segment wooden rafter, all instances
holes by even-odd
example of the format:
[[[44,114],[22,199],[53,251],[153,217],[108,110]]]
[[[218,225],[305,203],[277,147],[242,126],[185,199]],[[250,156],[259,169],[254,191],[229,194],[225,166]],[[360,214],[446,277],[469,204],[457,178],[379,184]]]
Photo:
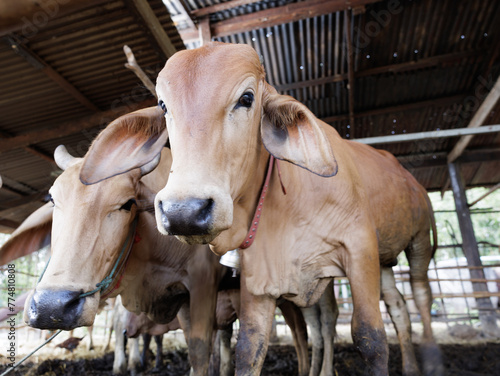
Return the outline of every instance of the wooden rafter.
[[[34,155],[51,163],[55,163],[54,158],[41,150],[33,146],[25,146],[24,149],[25,151]],[[0,139],[9,139],[15,136],[12,133],[4,131],[0,131]]]
[[[10,200],[6,202],[0,202],[0,215],[1,215],[3,211],[27,204],[33,202],[37,201],[41,201],[46,198],[46,196],[48,192],[44,191],[45,192],[40,192],[29,195],[25,195],[20,198],[12,200]],[[4,189],[4,187],[1,188]]]
[[[11,35],[3,37],[4,41],[12,48],[12,50],[22,57],[34,67],[42,72],[53,81],[85,107],[93,111],[99,111],[99,108],[95,105],[87,98],[74,86],[55,70],[33,51],[20,42],[18,38],[14,35]]]
[[[355,113],[355,118],[359,118],[378,115],[382,115],[390,113],[401,112],[416,110],[423,108],[443,106],[447,106],[459,102],[465,98],[465,95],[455,95],[453,96],[445,97],[399,105],[369,110]],[[341,114],[323,118],[321,119],[328,123],[333,123],[337,121],[349,120],[349,114]]]
[[[474,115],[469,124],[467,128],[476,128],[481,126],[490,114],[497,102],[500,98],[500,77],[499,77],[490,92],[485,99]],[[465,149],[472,139],[473,135],[468,135],[461,137],[450,153],[448,157],[448,162],[450,163],[457,159]]]
[[[152,98],[135,104],[124,106],[100,112],[78,119],[65,122],[48,129],[36,131],[6,139],[0,140],[0,153],[10,150],[46,141],[63,137],[82,131],[82,130],[92,128],[109,122],[120,116],[135,110],[156,104],[156,99]]]
[[[380,74],[393,73],[399,73],[435,67],[446,64],[446,65],[455,63],[458,64],[462,63],[464,59],[474,57],[478,59],[483,59],[482,51],[473,50],[475,51],[468,51],[455,53],[445,54],[403,63],[387,65],[363,70],[354,73],[355,78],[362,77],[372,76]],[[290,90],[299,89],[335,82],[341,82],[348,79],[348,73],[343,74],[338,74],[321,78],[295,82],[290,84],[275,85],[275,87],[278,91],[282,92]]]
[[[134,11],[134,12],[153,36],[154,40],[153,44],[158,47],[159,47],[165,58],[167,59],[174,54],[177,50],[152,9],[147,0],[126,0],[126,5]]]
[[[61,17],[79,10],[104,3],[107,0],[66,0],[62,1],[46,0],[2,0],[0,3],[0,36],[21,30],[28,23],[32,23],[37,14],[43,11],[47,18],[57,17]]]
[[[286,5],[235,17],[211,25],[212,33],[212,37],[221,37],[245,32],[257,29],[274,26],[337,12],[355,7],[377,2],[381,0],[332,0],[328,1],[322,0],[308,0]]]
[[[448,167],[446,152],[428,152],[430,153],[413,154],[397,156],[397,158],[404,167],[411,170],[420,169],[442,167]],[[495,149],[485,149],[466,151],[456,160],[461,164],[488,162],[500,159],[500,148]]]
[[[20,226],[20,223],[11,220],[5,219],[0,219],[0,226],[7,227],[13,229],[15,229]]]
[[[222,3],[216,4],[198,9],[191,12],[192,15],[197,18],[202,17],[218,12],[231,9],[236,7],[250,4],[255,3],[262,0],[233,0],[227,1]]]

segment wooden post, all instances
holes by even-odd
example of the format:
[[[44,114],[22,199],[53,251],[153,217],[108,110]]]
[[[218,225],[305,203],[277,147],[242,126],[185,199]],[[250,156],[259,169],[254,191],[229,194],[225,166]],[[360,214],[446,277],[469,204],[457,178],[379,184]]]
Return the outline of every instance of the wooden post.
[[[462,237],[463,251],[469,266],[477,267],[481,267],[482,265],[476,240],[465,193],[465,185],[459,167],[458,163],[449,163],[448,166],[451,184],[453,192],[458,220]],[[479,316],[484,334],[491,336],[499,336],[496,320],[496,314],[493,308],[491,300],[488,296],[487,298],[476,298],[477,306],[479,310]],[[470,273],[471,279],[485,279],[484,270],[481,268],[471,268]],[[488,291],[487,283],[483,282],[473,282],[472,285],[474,292],[481,292]]]

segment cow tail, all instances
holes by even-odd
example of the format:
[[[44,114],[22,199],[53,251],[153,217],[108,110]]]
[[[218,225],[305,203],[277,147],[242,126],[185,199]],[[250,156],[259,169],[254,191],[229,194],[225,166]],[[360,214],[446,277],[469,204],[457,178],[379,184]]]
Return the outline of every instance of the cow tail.
[[[424,195],[428,206],[429,212],[430,221],[432,233],[432,238],[433,242],[432,249],[432,258],[433,258],[437,249],[438,245],[438,240],[436,224],[434,212],[431,201],[430,200],[429,195],[425,191]]]

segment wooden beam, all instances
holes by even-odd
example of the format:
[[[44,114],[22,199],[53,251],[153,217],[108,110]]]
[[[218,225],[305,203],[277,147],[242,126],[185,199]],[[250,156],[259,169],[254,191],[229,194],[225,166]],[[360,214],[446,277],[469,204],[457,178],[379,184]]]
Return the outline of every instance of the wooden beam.
[[[5,219],[0,219],[0,226],[7,227],[13,229],[15,229],[19,227],[20,225],[20,223],[11,220]]]
[[[476,112],[474,116],[469,123],[468,128],[476,128],[481,126],[490,114],[497,102],[500,97],[500,75],[495,84],[481,105]],[[448,162],[450,163],[456,160],[465,149],[472,139],[473,135],[468,135],[460,138],[450,153],[448,157]]]
[[[389,113],[398,112],[402,112],[421,109],[422,108],[432,107],[447,106],[459,102],[465,98],[465,95],[453,95],[455,96],[445,97],[399,105],[369,110],[362,112],[358,112],[354,114],[355,118],[360,118],[369,116],[382,115]],[[335,123],[333,122],[348,120],[349,118],[349,114],[341,114],[328,117],[320,119],[328,123]]]
[[[427,153],[416,153],[405,155],[401,155],[397,156],[398,161],[406,168],[410,170],[428,168],[447,167],[447,156],[446,152],[431,152]],[[462,165],[470,163],[491,162],[491,161],[500,160],[500,148],[494,149],[480,149],[464,152],[456,161]]]
[[[478,61],[482,59],[482,51],[475,50],[473,51],[445,54],[427,58],[419,59],[421,60],[388,65],[363,70],[354,73],[355,78],[388,73],[398,73],[417,70],[426,68],[430,68],[444,64],[448,65],[449,64],[460,63],[465,59],[472,57],[477,57]],[[283,92],[296,89],[300,89],[335,82],[341,82],[349,78],[347,73],[344,73],[310,80],[294,82],[289,84],[277,85],[274,86],[278,91]]]
[[[420,59],[415,61],[411,61],[397,64],[393,64],[379,67],[370,68],[356,73],[356,77],[361,77],[387,73],[398,73],[434,67],[442,65],[457,64],[463,63],[464,60],[473,57],[479,61],[483,60],[486,50],[470,50],[472,51],[467,51],[445,54]]]
[[[14,200],[10,200],[5,202],[0,202],[0,214],[1,216],[1,212],[10,209],[20,206],[25,205],[32,202],[39,201],[43,201],[46,197],[48,193],[48,191],[43,191],[45,192],[40,192],[33,194],[24,196],[20,198]]]
[[[4,41],[8,44],[13,51],[22,57],[33,66],[41,71],[54,82],[84,106],[90,110],[95,111],[99,111],[99,108],[95,105],[87,98],[75,87],[51,67],[33,51],[21,43],[17,37],[11,35],[3,37]]]
[[[0,153],[10,150],[46,141],[63,137],[91,128],[106,124],[120,116],[125,114],[145,107],[156,105],[156,99],[152,98],[138,103],[111,109],[106,111],[99,112],[82,118],[62,123],[49,129],[40,130],[20,135],[10,138],[0,140]]]
[[[28,146],[24,148],[27,152],[28,152],[48,162],[55,164],[55,160],[54,160],[53,156],[51,156],[37,148],[32,146]]]
[[[27,146],[23,149],[27,152],[47,161],[51,163],[55,163],[55,162],[52,156],[44,152],[37,148],[29,146]],[[5,138],[3,139],[15,137],[14,136],[11,132],[1,131],[0,132],[0,138]],[[1,178],[0,181],[0,187],[2,186],[1,182]]]
[[[449,163],[448,167],[455,203],[459,225],[462,237],[463,251],[469,266],[477,267],[481,267],[482,265],[471,219],[465,191],[465,185],[461,174],[459,165],[455,163]],[[498,329],[496,321],[496,314],[493,310],[492,301],[488,298],[476,298],[477,305],[479,310],[479,316],[484,333],[493,333],[497,334]],[[478,293],[488,291],[487,283],[474,282],[472,285],[474,292]],[[472,279],[484,279],[485,275],[483,269],[471,269],[470,274]]]
[[[199,29],[199,38],[201,46],[208,44],[212,39],[210,27],[210,21],[208,16],[201,19],[200,18],[199,26],[198,31]]]
[[[308,0],[300,2],[294,3],[286,5],[231,18],[212,25],[212,37],[222,37],[241,33],[257,29],[279,25],[341,11],[362,5],[378,2],[381,0]]]
[[[498,189],[500,189],[500,183],[497,183],[496,185],[491,188],[485,193],[471,203],[468,204],[469,208],[473,206],[494,192]]]
[[[351,35],[351,31],[352,27],[351,22],[351,18],[352,16],[350,10],[345,10],[344,15],[345,31],[347,50],[346,52],[347,56],[348,80],[347,88],[348,92],[349,121],[350,131],[349,133],[352,140],[355,136],[354,135],[355,128],[354,107],[354,92],[355,88],[354,67],[354,54],[352,46]]]
[[[199,18],[215,13],[222,11],[231,9],[236,7],[250,4],[262,1],[260,0],[232,0],[198,9],[191,11],[191,13],[194,17]]]
[[[169,0],[169,2],[173,4],[179,13],[182,18],[187,24],[189,29],[196,30],[197,28],[193,20],[192,20],[190,12],[186,8],[184,1],[176,0]],[[205,9],[207,8],[202,8]]]
[[[165,31],[159,20],[147,1],[148,0],[131,0],[131,3],[137,11],[141,18],[144,22],[146,26],[149,30],[160,48],[165,55],[167,59],[173,55],[177,50],[176,48]]]
[[[21,32],[22,36],[28,38],[32,37],[47,25],[49,24],[50,20],[78,11],[78,10],[107,2],[107,0],[6,0],[2,0],[0,3],[0,36],[17,31]]]

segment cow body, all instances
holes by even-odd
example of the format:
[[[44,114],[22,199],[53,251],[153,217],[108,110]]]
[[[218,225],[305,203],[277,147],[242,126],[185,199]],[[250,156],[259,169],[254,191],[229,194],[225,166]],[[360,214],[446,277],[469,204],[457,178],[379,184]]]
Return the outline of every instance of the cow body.
[[[430,242],[429,231],[432,218],[427,193],[391,154],[355,142],[343,140],[334,128],[316,118],[307,107],[290,97],[278,94],[265,80],[265,73],[258,56],[250,46],[213,43],[198,49],[179,52],[169,59],[158,77],[156,92],[166,120],[173,160],[167,185],[155,197],[157,226],[161,233],[175,235],[187,244],[210,243],[211,248],[218,256],[238,247],[244,248],[243,240],[252,238],[254,245],[241,251],[241,329],[236,351],[236,371],[238,375],[259,375],[265,354],[277,298],[285,298],[301,306],[310,306],[318,300],[333,277],[347,275],[351,286],[354,309],[352,323],[353,340],[374,375],[387,375],[388,347],[379,308],[381,268],[391,268],[401,250],[406,250],[411,267],[411,277],[415,300],[424,321],[424,341],[437,353],[430,329],[430,306],[432,301],[427,278],[427,268],[433,252]],[[272,171],[263,207],[259,199],[270,155],[286,162],[280,164],[281,172]],[[91,161],[82,168],[81,179],[88,183],[104,178],[103,171],[94,170]],[[118,159],[126,158],[130,148],[118,144],[114,149]],[[147,142],[147,132],[138,131],[131,139]],[[280,185],[284,185],[288,192],[284,195]]]

